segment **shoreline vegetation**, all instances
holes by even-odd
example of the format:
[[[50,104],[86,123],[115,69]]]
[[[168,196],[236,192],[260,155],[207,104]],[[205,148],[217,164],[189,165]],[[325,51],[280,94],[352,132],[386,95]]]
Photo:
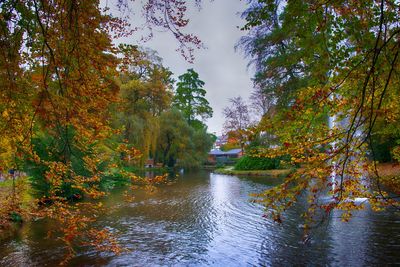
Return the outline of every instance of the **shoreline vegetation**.
[[[0,204],[3,208],[7,205],[8,201],[12,196],[9,192],[13,192],[13,187],[14,185],[14,190],[20,192],[19,197],[22,199],[19,199],[20,205],[19,212],[11,212],[6,215],[0,213],[0,242],[15,235],[21,227],[23,223],[28,221],[32,218],[29,215],[29,210],[34,200],[30,185],[25,176],[23,179],[17,178],[15,179],[15,183],[13,186],[13,180],[11,178],[3,180],[0,180]],[[13,200],[17,202],[17,199]],[[5,210],[0,212],[6,212]],[[23,216],[20,214],[24,214]]]
[[[377,165],[377,169],[380,176],[379,178],[379,182],[386,187],[393,193],[398,194],[400,193],[400,181],[398,178],[400,175],[400,164],[396,163],[381,163]]]
[[[294,172],[297,169],[282,169],[260,170],[235,170],[233,166],[224,166],[226,167],[215,168],[213,171],[214,173],[227,175],[250,176],[271,177],[278,178],[282,178]],[[397,194],[400,193],[400,183],[397,177],[400,176],[400,164],[394,163],[379,163],[377,166],[378,173],[380,174],[379,181],[382,185],[386,187],[392,192]],[[376,180],[376,177],[372,178]]]
[[[0,234],[8,227],[43,218],[54,221],[55,227],[48,236],[62,242],[65,256],[59,264],[65,265],[79,254],[81,246],[118,255],[126,250],[118,245],[117,228],[99,226],[96,222],[103,209],[101,201],[114,187],[123,186],[126,201],[138,197],[137,189],[153,194],[159,186],[172,183],[178,173],[199,168],[206,163],[222,166],[235,165],[212,171],[219,174],[260,177],[258,181],[273,180],[263,192],[252,194],[265,208],[265,217],[281,224],[281,216],[298,201],[303,191],[308,194],[302,219],[303,241],[311,239],[311,233],[332,210],[340,210],[342,221],[346,222],[365,205],[354,202],[354,198],[366,199],[374,212],[392,206],[400,208],[400,164],[379,164],[377,172],[375,162],[400,162],[400,99],[398,95],[400,80],[400,11],[399,1],[347,1],[345,6],[339,1],[273,1],[251,0],[239,12],[243,22],[237,26],[243,34],[235,44],[254,71],[251,76],[252,88],[245,100],[233,89],[222,93],[228,105],[223,108],[224,100],[217,104],[225,120],[222,125],[222,137],[210,132],[207,122],[214,114],[207,90],[219,91],[220,87],[207,86],[197,71],[191,68],[180,74],[172,72],[175,66],[167,66],[161,54],[136,38],[151,40],[156,32],[167,32],[177,43],[176,50],[187,63],[196,63],[196,50],[203,48],[206,41],[186,26],[194,19],[190,6],[200,8],[205,0],[186,1],[170,0],[144,0],[133,6],[126,0],[111,1],[104,6],[100,1],[15,1],[5,0],[0,2],[0,82],[2,89],[0,96]],[[233,73],[225,67],[216,77],[225,87],[226,73]],[[217,55],[207,64],[217,66],[225,59]],[[333,201],[320,201],[320,194],[332,196]],[[238,75],[231,80],[238,84],[245,77]],[[151,236],[147,232],[143,243]]]
[[[296,170],[295,168],[289,169],[256,170],[235,170],[233,166],[228,166],[217,168],[218,167],[210,168],[210,165],[207,169],[212,170],[213,173],[228,175],[263,177],[283,178]],[[400,193],[400,184],[395,177],[400,175],[400,164],[388,163],[380,163],[377,167],[378,171],[380,174],[380,182],[391,191],[396,193]],[[3,240],[13,235],[28,218],[15,221],[11,220],[8,224],[0,228],[0,240]],[[27,209],[33,199],[30,184],[24,179],[16,179],[16,183],[21,184],[22,182],[23,191],[22,198],[22,208]],[[125,171],[138,173],[143,172],[167,172],[171,169],[163,167],[155,167],[151,168],[126,168]],[[0,193],[5,193],[10,191],[12,186],[12,179],[8,179],[0,181]],[[116,186],[126,185],[126,181],[119,181],[120,183],[116,179],[112,181],[113,183],[112,188]],[[0,202],[3,202],[5,199],[0,198]]]
[[[250,176],[266,176],[279,178],[284,177],[288,175],[294,171],[294,169],[281,169],[261,170],[236,170],[231,166],[227,166],[229,167],[218,168],[213,171],[214,173],[221,174],[229,175]]]

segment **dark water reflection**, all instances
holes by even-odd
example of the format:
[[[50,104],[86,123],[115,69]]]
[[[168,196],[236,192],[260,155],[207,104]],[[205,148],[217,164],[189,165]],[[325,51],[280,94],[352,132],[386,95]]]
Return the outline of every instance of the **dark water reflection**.
[[[294,265],[323,266],[376,266],[400,264],[400,216],[393,212],[374,213],[368,210],[357,212],[349,223],[340,223],[339,214],[333,214],[326,224],[315,230],[311,240],[308,244],[303,244],[300,214],[303,210],[302,204],[289,211],[284,225],[277,225],[271,221],[262,217],[263,207],[249,201],[249,193],[259,192],[280,182],[274,178],[242,178],[213,174],[206,172],[183,174],[174,185],[161,187],[156,193],[150,194],[138,191],[134,203],[124,203],[121,191],[114,192],[106,201],[109,213],[100,218],[99,224],[119,233],[119,242],[130,251],[117,256],[83,249],[71,262],[70,266],[205,266],[290,266]],[[0,245],[0,266],[52,266],[59,262],[64,252],[60,242],[45,238],[49,226],[44,221],[27,225],[13,238]]]

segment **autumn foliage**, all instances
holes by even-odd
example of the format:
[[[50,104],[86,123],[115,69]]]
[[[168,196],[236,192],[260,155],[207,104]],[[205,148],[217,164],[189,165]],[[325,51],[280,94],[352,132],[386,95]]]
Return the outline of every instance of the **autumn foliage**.
[[[251,1],[250,7],[243,15],[247,22],[245,28],[251,32],[241,43],[248,56],[253,59],[257,71],[255,82],[258,87],[263,89],[276,111],[273,116],[264,116],[258,127],[258,132],[271,135],[279,142],[279,146],[259,148],[253,152],[256,157],[272,157],[290,155],[292,164],[301,165],[298,171],[288,176],[283,184],[255,196],[258,201],[266,205],[269,214],[277,221],[281,221],[285,211],[301,198],[307,198],[309,208],[305,213],[306,229],[319,224],[334,209],[342,210],[343,221],[349,220],[354,210],[362,209],[368,205],[374,210],[390,207],[398,208],[398,198],[383,186],[376,163],[376,137],[399,139],[398,131],[399,115],[398,111],[399,61],[399,4],[388,1]],[[392,154],[396,155],[398,141],[393,145]]]
[[[137,160],[141,153],[131,145],[112,137],[121,133],[120,128],[113,128],[112,106],[121,103],[119,75],[127,69],[138,66],[141,62],[127,61],[125,55],[139,52],[135,46],[115,46],[112,40],[132,35],[136,30],[126,13],[128,1],[117,1],[105,5],[96,0],[75,0],[61,1],[33,0],[15,1],[1,1],[0,8],[0,170],[4,175],[11,169],[24,171],[31,176],[31,182],[36,198],[30,206],[30,216],[47,217],[57,221],[61,226],[54,235],[64,241],[68,248],[66,260],[73,256],[75,245],[90,244],[101,250],[107,249],[116,253],[120,251],[114,238],[107,231],[92,229],[92,223],[100,209],[101,202],[87,203],[82,199],[101,199],[105,194],[100,185],[103,179],[110,174],[110,170],[127,160]],[[179,49],[188,59],[192,58],[192,45],[197,48],[202,44],[195,36],[181,32],[189,21],[185,18],[186,4],[181,1],[170,0],[166,1],[145,1],[142,11],[145,18],[145,27],[151,32],[154,27],[160,27],[171,31],[180,45]],[[1,199],[5,204],[1,206],[0,219],[3,226],[12,215],[27,216],[29,212],[23,212],[18,185],[13,184],[11,195]],[[147,181],[125,172],[126,179],[133,179],[147,186],[158,183],[166,177]],[[115,10],[122,11],[120,16],[111,15],[109,4]],[[161,82],[164,76],[159,75],[154,83]],[[18,182],[27,179],[23,175],[16,178]],[[80,202],[71,206],[74,201]],[[157,86],[150,89],[158,90]]]

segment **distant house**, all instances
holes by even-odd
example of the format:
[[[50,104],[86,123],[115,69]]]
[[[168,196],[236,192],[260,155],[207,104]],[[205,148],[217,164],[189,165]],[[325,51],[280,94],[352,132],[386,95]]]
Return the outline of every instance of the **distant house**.
[[[155,167],[154,160],[155,159],[150,159],[150,158],[146,160],[145,164],[145,168],[151,168]]]
[[[217,136],[217,139],[214,144],[214,148],[220,149],[219,148],[227,143],[228,139],[229,138],[225,135],[221,136]]]
[[[233,159],[239,158],[243,156],[243,153],[241,149],[239,148],[237,149],[232,149],[228,151],[222,151],[219,149],[212,149],[208,154],[208,163],[214,164],[221,163],[228,163],[233,162]]]

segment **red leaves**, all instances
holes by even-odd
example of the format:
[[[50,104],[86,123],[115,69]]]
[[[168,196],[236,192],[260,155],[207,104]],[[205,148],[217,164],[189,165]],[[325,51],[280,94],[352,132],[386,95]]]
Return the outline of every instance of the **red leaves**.
[[[278,223],[281,224],[282,222],[282,220],[280,214],[274,214],[273,216],[273,220]]]
[[[286,142],[283,143],[283,144],[285,148],[288,148],[292,145],[290,143]]]
[[[302,101],[303,100],[297,99],[296,99],[294,104],[292,105],[291,110],[296,111],[296,112],[300,111],[304,109],[304,105]]]
[[[317,103],[321,101],[322,101],[326,100],[329,95],[329,93],[325,90],[321,88],[319,89],[312,95],[311,100]]]

